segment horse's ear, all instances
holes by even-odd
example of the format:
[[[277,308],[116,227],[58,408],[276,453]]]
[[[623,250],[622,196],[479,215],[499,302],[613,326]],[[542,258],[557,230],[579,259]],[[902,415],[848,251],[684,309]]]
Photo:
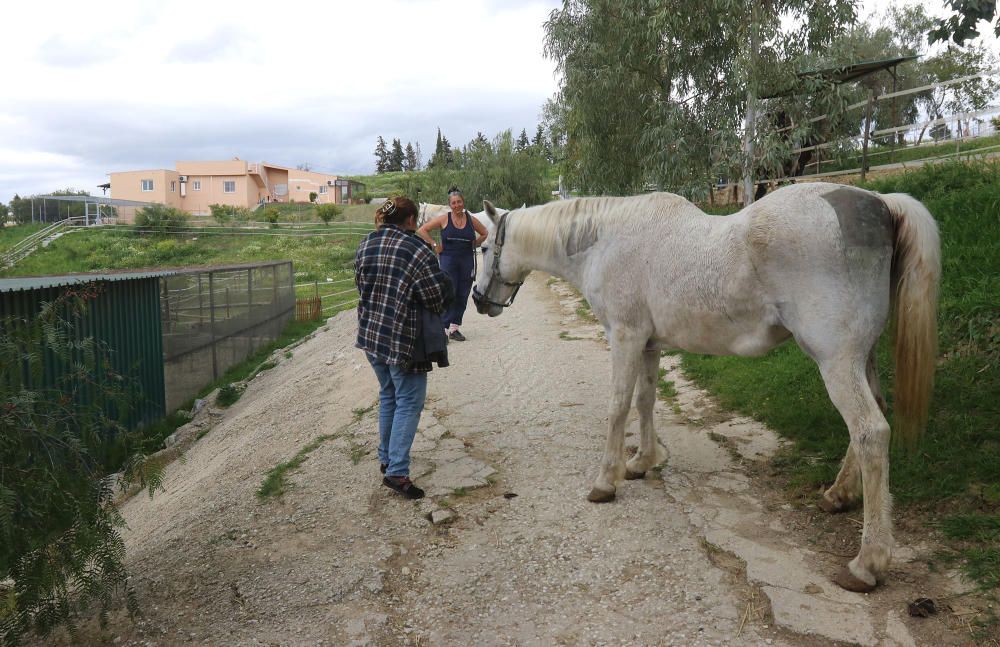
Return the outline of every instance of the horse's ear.
[[[483,203],[485,212],[495,226],[498,221],[498,217],[497,212],[495,208],[488,200],[484,200]]]

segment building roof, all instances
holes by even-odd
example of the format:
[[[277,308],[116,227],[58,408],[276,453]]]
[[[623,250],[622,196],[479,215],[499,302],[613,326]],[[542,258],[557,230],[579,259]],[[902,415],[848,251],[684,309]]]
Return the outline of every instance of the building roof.
[[[901,63],[917,59],[917,55],[913,55],[870,61],[865,61],[847,65],[822,69],[805,71],[797,73],[798,78],[818,77],[823,78],[838,84],[856,80],[877,72],[894,68]],[[777,90],[761,96],[764,99],[793,95],[798,93],[796,88],[787,88],[782,90]]]
[[[157,278],[210,271],[215,272],[223,272],[290,264],[291,260],[276,259],[244,263],[209,265],[198,265],[158,269],[111,270],[103,272],[19,277],[11,278],[0,278],[0,293],[69,286],[98,281],[119,281]]]
[[[144,271],[133,271],[89,273],[8,278],[0,279],[0,293],[39,289],[62,287],[100,281],[121,281],[163,277],[177,274],[176,270],[146,270]]]
[[[104,196],[74,195],[69,196],[63,195],[42,195],[38,196],[34,196],[33,199],[40,200],[49,200],[75,202],[80,202],[92,204],[98,204],[114,206],[128,206],[143,207],[148,206],[153,203],[147,202],[113,198]]]

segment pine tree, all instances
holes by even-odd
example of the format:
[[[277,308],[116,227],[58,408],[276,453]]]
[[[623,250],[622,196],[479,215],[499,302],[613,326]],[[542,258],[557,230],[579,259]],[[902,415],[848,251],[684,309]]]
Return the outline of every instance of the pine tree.
[[[413,171],[418,170],[418,165],[416,153],[412,145],[409,141],[405,147],[404,170],[409,171]]]
[[[400,140],[397,138],[393,138],[392,147],[389,157],[389,171],[402,171],[405,157]]]
[[[543,125],[539,124],[535,135],[531,143],[532,145],[540,150],[543,148],[545,141]]]
[[[441,135],[441,154],[442,164],[445,166],[453,166],[455,162],[455,155],[450,144],[446,136]]]
[[[414,170],[421,170],[423,163],[422,153],[421,148],[419,141],[414,145],[415,157],[415,165]]]
[[[389,170],[389,152],[387,148],[386,143],[382,136],[378,136],[377,145],[374,154],[376,158],[376,174],[381,174]]]
[[[529,147],[530,143],[529,139],[526,133],[526,129],[522,129],[522,131],[517,140],[515,146],[515,152],[523,152]]]

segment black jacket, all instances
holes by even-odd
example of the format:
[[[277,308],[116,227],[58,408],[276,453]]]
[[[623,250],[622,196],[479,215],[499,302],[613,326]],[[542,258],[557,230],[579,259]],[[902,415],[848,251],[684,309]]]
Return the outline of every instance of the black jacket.
[[[411,358],[407,363],[407,371],[412,372],[417,371],[424,372],[432,370],[432,362],[443,368],[449,366],[447,350],[448,339],[445,333],[440,313],[435,313],[418,306],[417,311],[417,330]],[[455,297],[454,287],[449,279],[444,289],[445,297],[444,310],[448,309]]]

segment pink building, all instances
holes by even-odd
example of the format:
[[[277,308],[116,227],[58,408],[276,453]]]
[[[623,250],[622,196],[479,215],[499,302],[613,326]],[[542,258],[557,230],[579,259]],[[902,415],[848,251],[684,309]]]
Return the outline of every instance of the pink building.
[[[175,170],[163,169],[115,172],[109,173],[111,194],[113,198],[159,203],[178,208],[197,215],[210,214],[209,205],[220,204],[252,208],[272,202],[309,202],[310,193],[317,193],[316,203],[348,204],[359,199],[365,188],[363,184],[327,174],[294,169],[267,163],[251,163],[237,158],[229,161],[178,161]]]

